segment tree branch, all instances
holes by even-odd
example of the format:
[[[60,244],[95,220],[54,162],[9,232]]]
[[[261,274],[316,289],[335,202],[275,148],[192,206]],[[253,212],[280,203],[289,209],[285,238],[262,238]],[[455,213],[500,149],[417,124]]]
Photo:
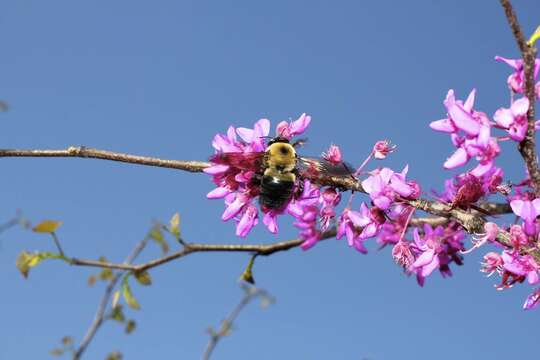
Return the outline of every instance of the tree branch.
[[[128,163],[151,166],[177,169],[192,172],[200,172],[211,164],[205,162],[195,161],[170,160],[151,157],[141,156],[84,147],[85,146],[72,146],[67,149],[61,150],[18,149],[0,149],[0,157],[65,157],[90,158]]]
[[[121,263],[111,263],[92,260],[79,259],[73,258],[70,263],[73,265],[115,269],[136,272],[142,272],[158,266],[186,256],[193,253],[208,252],[246,252],[256,254],[262,256],[268,256],[275,253],[288,250],[300,246],[303,241],[301,238],[267,244],[214,244],[192,243],[186,243],[183,249],[163,257],[138,265],[133,265],[127,262]],[[334,228],[322,234],[321,241],[334,237],[337,234]]]
[[[499,0],[504,9],[507,19],[522,55],[524,63],[525,85],[525,94],[529,101],[529,108],[527,113],[528,125],[526,135],[523,141],[521,141],[518,148],[525,161],[531,181],[531,184],[537,196],[540,196],[540,172],[538,164],[538,159],[536,154],[535,137],[535,104],[536,100],[534,78],[534,71],[536,55],[536,47],[528,45],[526,41],[518,21],[517,16],[509,0]]]
[[[244,289],[245,293],[241,300],[237,305],[226,318],[222,322],[220,328],[217,332],[211,330],[210,338],[205,348],[205,350],[200,360],[208,360],[210,357],[218,342],[223,338],[228,335],[232,329],[233,324],[245,306],[249,304],[253,300],[258,297],[271,297],[266,290],[256,288],[248,287]]]
[[[101,299],[97,310],[93,320],[85,335],[78,348],[74,351],[72,359],[75,360],[79,360],[93,339],[96,333],[103,323],[105,312],[110,301],[113,291],[124,272],[117,272],[109,282]],[[124,264],[128,265],[134,261],[136,257],[140,254],[148,242],[149,238],[147,237],[138,243],[126,259]]]

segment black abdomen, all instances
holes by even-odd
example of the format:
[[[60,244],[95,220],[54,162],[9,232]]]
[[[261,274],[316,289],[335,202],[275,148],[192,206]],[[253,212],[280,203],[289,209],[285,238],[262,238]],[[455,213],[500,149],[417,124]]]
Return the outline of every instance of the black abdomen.
[[[276,177],[265,175],[262,179],[260,187],[259,201],[263,210],[267,209],[280,210],[286,205],[293,194],[294,188],[294,182],[292,181],[282,180]]]

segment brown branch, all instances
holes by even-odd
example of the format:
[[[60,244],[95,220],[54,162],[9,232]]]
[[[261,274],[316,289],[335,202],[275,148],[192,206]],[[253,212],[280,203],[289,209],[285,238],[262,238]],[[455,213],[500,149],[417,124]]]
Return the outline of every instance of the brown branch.
[[[101,299],[97,310],[93,320],[85,335],[78,348],[74,351],[72,359],[75,360],[79,360],[93,339],[96,333],[103,323],[106,310],[111,298],[113,291],[124,272],[116,272],[109,282]],[[128,265],[134,261],[136,257],[140,254],[148,242],[149,238],[145,238],[137,244],[130,254],[126,259],[124,263]]]
[[[536,154],[535,137],[535,104],[536,100],[534,78],[534,68],[536,56],[536,47],[528,45],[526,41],[518,21],[517,16],[509,0],[499,0],[504,9],[507,19],[522,55],[524,63],[525,85],[525,94],[529,101],[529,108],[527,113],[528,123],[527,131],[524,140],[520,142],[518,148],[526,164],[531,180],[531,184],[537,196],[540,196],[540,172],[538,164],[538,159]]]
[[[257,297],[271,297],[265,290],[251,287],[247,287],[241,300],[226,318],[222,322],[220,328],[217,332],[211,330],[210,338],[206,346],[203,354],[200,360],[208,360],[210,357],[217,344],[221,339],[230,334],[234,322],[237,318],[244,307]]]
[[[72,146],[67,149],[61,150],[16,149],[0,149],[0,157],[64,157],[91,158],[151,166],[177,169],[192,172],[200,172],[211,164],[206,162],[194,161],[170,160],[151,157],[141,156],[84,147],[85,146]]]
[[[127,262],[121,263],[112,263],[93,260],[79,259],[74,258],[69,262],[73,265],[115,269],[136,272],[141,272],[186,256],[193,253],[208,252],[246,252],[255,254],[261,256],[268,256],[275,253],[288,250],[300,246],[304,240],[300,239],[294,239],[292,240],[282,241],[269,244],[214,244],[192,243],[186,243],[183,249],[169,255],[138,265],[133,265]],[[322,234],[321,241],[334,237],[337,234],[334,228]]]

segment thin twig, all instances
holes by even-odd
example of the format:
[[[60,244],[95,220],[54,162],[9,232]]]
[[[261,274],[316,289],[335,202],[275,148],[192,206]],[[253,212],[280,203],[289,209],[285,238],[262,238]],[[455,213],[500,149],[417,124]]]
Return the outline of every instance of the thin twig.
[[[534,71],[536,55],[536,47],[528,45],[522,31],[518,21],[517,16],[509,0],[499,0],[504,9],[507,19],[522,55],[524,63],[525,85],[525,94],[529,101],[529,108],[527,113],[528,125],[526,135],[523,141],[521,141],[518,148],[526,164],[531,181],[531,184],[537,196],[540,196],[540,170],[538,164],[538,159],[536,154],[535,137],[535,104],[536,100],[534,78]]]
[[[243,309],[253,300],[258,297],[270,297],[266,290],[255,288],[247,288],[241,300],[226,318],[222,322],[219,331],[210,333],[210,338],[206,346],[203,354],[200,360],[208,360],[220,340],[224,337],[228,335],[232,329],[233,324]]]
[[[128,263],[110,263],[93,260],[77,259],[73,258],[70,262],[72,265],[116,269],[137,272],[142,272],[183,257],[193,253],[206,252],[247,252],[256,254],[262,256],[267,256],[279,252],[288,250],[300,246],[304,240],[300,239],[294,239],[292,240],[282,241],[269,244],[215,244],[193,243],[186,243],[185,247],[181,250],[166,256],[138,265],[132,265]],[[321,241],[334,237],[336,233],[334,228],[322,234]]]
[[[124,272],[116,272],[109,282],[99,303],[96,313],[92,322],[79,346],[73,354],[72,360],[76,360],[80,359],[82,355],[89,345],[100,327],[103,324],[105,312],[110,301],[114,289]],[[138,243],[124,262],[127,266],[134,261],[144,248],[150,238],[145,238]]]
[[[57,248],[59,252],[62,257],[65,257],[65,254],[63,250],[59,240],[58,237],[55,232],[52,232],[51,235]]]

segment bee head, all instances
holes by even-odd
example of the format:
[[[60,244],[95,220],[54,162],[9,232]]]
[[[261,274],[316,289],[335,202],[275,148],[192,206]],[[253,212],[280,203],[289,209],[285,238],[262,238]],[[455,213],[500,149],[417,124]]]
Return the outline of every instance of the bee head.
[[[276,137],[270,138],[269,143],[268,141],[268,146],[269,148],[272,144],[279,143],[284,143],[289,144],[289,140],[283,137],[278,136]]]

